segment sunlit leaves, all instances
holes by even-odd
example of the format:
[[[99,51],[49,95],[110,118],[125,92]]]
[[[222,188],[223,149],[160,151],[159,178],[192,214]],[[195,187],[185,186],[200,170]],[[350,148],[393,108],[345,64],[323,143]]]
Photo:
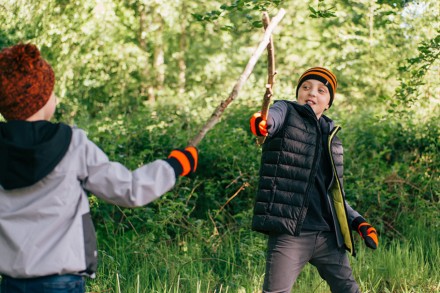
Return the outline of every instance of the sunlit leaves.
[[[411,0],[378,0],[376,1],[380,4],[386,4],[392,7],[398,8],[402,8],[406,6],[408,4],[412,2],[417,2],[419,1]]]
[[[335,9],[335,6],[328,7],[324,0],[319,0],[317,8],[313,8],[312,6],[309,6],[309,9],[311,13],[310,16],[312,18],[325,18],[336,17],[334,9]]]
[[[399,71],[401,78],[401,82],[395,93],[396,98],[395,99],[388,109],[388,113],[393,114],[401,115],[404,113],[409,113],[412,105],[420,99],[419,94],[419,88],[426,83],[425,77],[429,72],[432,65],[437,64],[437,67],[440,66],[440,30],[439,34],[432,39],[421,43],[418,48],[418,55],[415,57],[407,59],[405,65],[399,67]],[[437,71],[437,79],[439,79],[438,70]]]
[[[271,10],[279,6],[284,0],[236,0],[229,4],[222,4],[219,8],[202,14],[198,13],[194,13],[192,14],[195,20],[202,22],[213,22],[217,21],[222,18],[226,18],[231,17],[238,15],[243,18],[243,23],[253,28],[260,28],[263,26],[261,20],[261,11]],[[235,30],[234,25],[228,24],[221,27],[222,30]]]

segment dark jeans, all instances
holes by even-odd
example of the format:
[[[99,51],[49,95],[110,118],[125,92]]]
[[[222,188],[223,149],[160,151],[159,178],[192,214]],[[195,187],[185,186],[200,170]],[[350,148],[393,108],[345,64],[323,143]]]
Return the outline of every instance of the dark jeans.
[[[320,275],[328,284],[332,292],[339,293],[360,293],[358,285],[354,279],[347,255],[344,249],[337,246],[336,235],[332,232],[315,232],[309,231],[303,232],[297,237],[289,235],[270,235],[268,241],[268,247],[266,265],[266,271],[263,288],[263,292],[268,293],[290,292],[293,285],[304,266],[309,263],[316,267]]]
[[[36,278],[20,279],[3,276],[2,277],[0,288],[0,293],[85,293],[85,281],[82,276],[74,275],[51,275],[53,276],[38,277]]]

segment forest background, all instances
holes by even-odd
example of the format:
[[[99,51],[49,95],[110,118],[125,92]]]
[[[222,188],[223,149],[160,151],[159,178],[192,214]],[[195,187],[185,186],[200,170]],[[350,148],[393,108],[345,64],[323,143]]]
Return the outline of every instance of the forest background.
[[[388,0],[333,1],[253,0],[220,1],[176,0],[0,0],[0,49],[23,41],[36,43],[56,73],[55,93],[61,98],[55,120],[80,126],[113,159],[132,169],[158,158],[165,158],[171,149],[185,146],[199,131],[218,105],[227,98],[263,36],[261,17],[264,10],[272,17],[282,8],[287,12],[273,33],[277,74],[273,98],[293,100],[297,78],[307,67],[324,66],[334,70],[339,83],[334,105],[326,114],[343,127],[340,135],[345,147],[345,185],[347,200],[379,230],[380,247],[377,251],[366,250],[359,236],[355,237],[358,256],[350,259],[363,292],[440,292],[439,184],[440,40],[439,3],[435,0],[420,1]],[[267,56],[263,54],[239,94],[222,115],[221,119],[199,144],[200,159],[197,173],[187,178],[181,178],[176,187],[154,203],[142,208],[126,209],[107,204],[91,195],[90,202],[98,235],[100,264],[97,278],[87,282],[87,292],[259,292],[264,275],[265,237],[250,230],[253,202],[257,184],[260,149],[249,130],[249,117],[260,109],[267,78]],[[293,288],[298,292],[330,292],[313,267],[307,267]]]

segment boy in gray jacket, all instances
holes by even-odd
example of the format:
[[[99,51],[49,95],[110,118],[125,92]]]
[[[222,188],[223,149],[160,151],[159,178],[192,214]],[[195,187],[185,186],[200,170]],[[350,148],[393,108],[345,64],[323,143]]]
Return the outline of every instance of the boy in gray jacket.
[[[101,149],[88,139],[84,131],[66,124],[49,122],[55,111],[57,99],[53,92],[55,79],[53,69],[41,56],[36,46],[29,44],[19,44],[0,51],[0,112],[7,122],[0,122],[0,258],[1,292],[66,292],[85,292],[84,276],[94,276],[97,264],[96,236],[90,215],[87,191],[110,203],[126,207],[136,207],[145,205],[160,197],[174,186],[178,176],[185,176],[196,170],[198,157],[197,149],[193,147],[172,151],[168,158],[151,162],[133,171],[116,162],[111,162]]]

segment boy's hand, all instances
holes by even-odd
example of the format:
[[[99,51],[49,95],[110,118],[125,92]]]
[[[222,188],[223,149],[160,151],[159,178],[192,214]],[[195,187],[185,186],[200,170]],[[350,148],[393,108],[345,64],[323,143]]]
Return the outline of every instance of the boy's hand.
[[[255,112],[257,113],[254,113],[250,120],[250,128],[252,133],[257,136],[266,136],[268,135],[267,128],[267,124],[266,120],[263,120],[263,119],[260,112]]]
[[[171,152],[167,160],[174,169],[176,173],[176,176],[186,176],[191,173],[195,172],[198,164],[198,152],[197,148],[193,146],[189,146],[184,149],[176,149]]]
[[[359,234],[364,240],[366,246],[372,249],[376,249],[378,245],[378,237],[376,229],[366,222],[366,220],[361,217],[358,217],[354,220],[353,221],[352,226]]]

